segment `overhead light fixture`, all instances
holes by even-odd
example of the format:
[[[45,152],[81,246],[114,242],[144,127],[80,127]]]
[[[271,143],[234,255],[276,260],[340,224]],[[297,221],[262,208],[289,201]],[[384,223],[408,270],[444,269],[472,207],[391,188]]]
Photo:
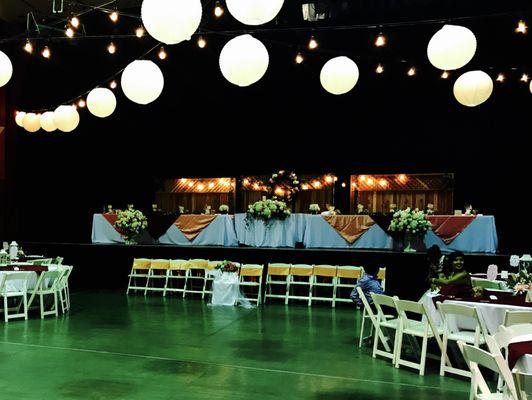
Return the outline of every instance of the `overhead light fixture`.
[[[28,38],[23,48],[27,53],[32,54],[33,52],[33,46],[29,39]]]
[[[441,75],[442,80],[443,79],[447,79],[449,76],[450,75],[448,71],[443,71]]]
[[[516,33],[526,34],[528,28],[525,22],[526,21],[520,20],[517,25],[516,29],[515,30]]]
[[[377,37],[375,41],[375,46],[378,47],[382,47],[386,45],[386,38],[381,32]]]
[[[216,18],[218,18],[222,17],[224,13],[224,9],[221,5],[219,1],[216,1],[214,10],[214,14]]]
[[[111,81],[109,86],[110,86],[111,89],[115,89],[117,88],[117,84],[116,80],[112,80],[114,81]]]
[[[167,54],[164,48],[165,47],[161,47],[159,53],[158,51],[158,55],[159,59],[164,60],[167,58]]]
[[[203,36],[199,36],[197,42],[198,47],[202,49],[205,48],[207,43],[204,37]]]
[[[378,64],[375,70],[376,73],[378,74],[382,74],[384,72],[384,68],[382,64]]]
[[[302,54],[300,53],[302,52],[298,52],[295,58],[295,60],[296,64],[300,64],[304,62],[304,58]]]
[[[497,76],[496,81],[502,83],[506,80],[504,79],[506,79],[504,74],[503,73],[499,73]]]
[[[51,52],[48,46],[45,46],[45,47],[42,51],[41,53],[44,58],[49,59],[51,56]]]
[[[114,43],[112,42],[110,42],[107,48],[107,51],[111,54],[115,54],[116,52],[116,47]]]
[[[71,18],[70,23],[71,26],[76,29],[80,26],[80,21],[78,17],[74,16],[75,17]]]
[[[73,28],[69,26],[66,30],[65,33],[67,37],[72,38],[74,36],[74,32]]]
[[[117,11],[116,10],[109,14],[109,16],[110,20],[114,23],[116,23],[118,21],[119,17],[119,15]]]
[[[525,73],[523,73],[520,79],[521,82],[527,83],[529,80],[529,76]]]
[[[84,99],[80,99],[77,104],[79,106],[77,107],[84,108],[85,108],[86,104],[85,100]]]
[[[144,28],[142,26],[138,27],[135,31],[135,35],[139,38],[142,38],[144,36],[145,32]]]
[[[407,75],[411,77],[415,75],[416,75],[416,68],[414,67],[409,67],[411,68],[407,71]]]
[[[318,47],[318,43],[316,39],[315,39],[313,35],[312,35],[308,43],[308,48],[311,50],[313,50],[317,48]]]

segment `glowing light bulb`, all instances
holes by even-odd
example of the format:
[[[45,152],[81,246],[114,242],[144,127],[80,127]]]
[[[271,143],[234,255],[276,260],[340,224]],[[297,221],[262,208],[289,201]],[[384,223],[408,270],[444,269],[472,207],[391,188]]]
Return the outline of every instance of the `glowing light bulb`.
[[[303,63],[304,59],[303,55],[299,52],[298,52],[295,58],[295,60],[296,64],[300,64]]]
[[[24,46],[24,49],[27,53],[32,54],[33,52],[33,47],[32,43],[28,40],[27,40]]]
[[[165,50],[164,51],[164,47],[161,47],[160,52],[159,50],[158,55],[159,59],[164,60],[167,58],[167,54]]]
[[[80,108],[85,108],[86,104],[85,100],[84,99],[80,99],[77,104]]]
[[[401,174],[398,176],[398,180],[402,183],[403,183],[407,181],[407,176],[405,174]]]
[[[346,187],[346,183],[344,182],[342,182],[341,185],[342,188],[345,188]]]
[[[213,186],[215,186],[213,182],[211,182],[208,184],[208,188],[211,189],[215,187]]]
[[[188,185],[190,187],[194,186],[193,185],[193,182],[189,182]]]
[[[416,70],[415,67],[412,67],[408,70],[407,75],[409,76],[413,76],[416,74]]]
[[[204,48],[206,47],[207,43],[203,36],[199,36],[197,42],[198,47],[203,49]]]
[[[382,64],[378,64],[378,66],[376,68],[375,72],[378,74],[382,74],[384,72],[384,68]]]
[[[379,181],[379,185],[384,188],[385,187],[389,184],[388,183],[385,179],[380,179]]]
[[[377,37],[375,41],[375,46],[378,47],[382,47],[386,45],[386,38],[381,32]]]
[[[333,178],[332,177],[328,175],[328,176],[325,177],[325,181],[328,183],[332,183],[333,182]]]
[[[224,14],[224,10],[219,1],[216,1],[215,7],[214,10],[214,14],[216,18],[220,18]]]
[[[496,81],[502,83],[506,80],[504,79],[506,79],[504,74],[503,73],[499,73],[497,76]]]
[[[521,82],[527,83],[529,80],[529,76],[525,73],[523,73],[520,79],[520,81],[523,81]]]
[[[181,183],[185,183],[189,180],[186,178],[182,178],[180,179]]]
[[[70,24],[72,27],[77,29],[78,28],[80,24],[80,19],[79,21],[78,17],[74,17],[70,20]]]
[[[47,47],[49,46],[45,46],[45,47],[42,52],[43,53],[41,53],[44,58],[49,59],[51,56],[51,52],[49,48]]]
[[[321,186],[321,182],[317,181],[314,181],[312,184],[313,187],[316,188],[320,188]]]
[[[249,185],[250,182],[249,179],[248,180],[247,178],[243,180],[243,185],[245,186]]]
[[[516,33],[526,34],[528,28],[525,22],[526,21],[520,20],[515,30]]]
[[[313,50],[317,48],[318,47],[318,43],[314,37],[315,36],[311,36],[311,37],[308,43],[308,48],[311,50]]]
[[[448,71],[443,71],[441,75],[442,80],[443,79],[447,79],[449,76],[450,75]]]
[[[112,82],[111,80],[110,87],[112,89],[116,89],[117,87],[117,83],[114,79]]]
[[[253,189],[257,191],[260,189],[260,185],[258,183],[254,183],[253,185]]]
[[[110,54],[115,54],[116,52],[116,47],[114,43],[112,42],[108,45],[107,50]]]
[[[144,28],[142,26],[138,27],[135,31],[135,35],[139,38],[142,38],[144,36],[145,32]]]
[[[65,32],[66,36],[70,38],[72,38],[74,35],[74,30],[70,27],[68,27]]]
[[[366,184],[369,186],[373,186],[374,182],[374,179],[370,177],[366,179]]]
[[[109,14],[109,17],[112,22],[115,23],[118,21],[119,15],[117,11],[113,11],[113,12]]]

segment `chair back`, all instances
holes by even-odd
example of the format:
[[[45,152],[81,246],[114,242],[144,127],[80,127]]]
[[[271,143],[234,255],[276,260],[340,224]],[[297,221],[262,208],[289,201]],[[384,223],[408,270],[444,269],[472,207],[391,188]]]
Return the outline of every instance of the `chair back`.
[[[144,269],[146,270],[150,268],[151,264],[151,259],[143,258],[135,258],[133,261],[132,269]]]
[[[263,273],[263,265],[255,264],[243,264],[240,268],[240,276],[261,277]]]
[[[290,264],[280,263],[271,263],[268,265],[268,269],[267,273],[268,275],[287,276],[290,274]]]
[[[191,259],[188,264],[188,268],[191,269],[208,269],[208,267],[209,261],[205,259]]]
[[[30,261],[29,262],[34,265],[42,265],[51,264],[52,262],[52,258],[47,258],[45,259],[41,259]]]
[[[174,270],[178,270],[185,269],[184,267],[188,262],[188,260],[180,259],[173,259],[169,260],[169,269]]]
[[[150,267],[151,269],[160,270],[168,270],[170,267],[170,261],[166,259],[154,259],[151,261],[151,265]]]
[[[335,277],[337,272],[337,268],[336,266],[328,265],[315,265],[314,268],[313,273],[315,276],[328,277]]]
[[[399,299],[396,296],[392,297],[387,295],[371,293],[372,300],[378,312],[378,317],[379,321],[384,321],[387,319],[386,314],[382,309],[382,306],[388,307],[392,309],[397,311],[395,301]]]
[[[504,326],[508,327],[509,326],[519,324],[528,323],[532,323],[532,311],[511,311],[507,310],[505,314]]]
[[[46,271],[41,274],[38,280],[36,287],[37,290],[45,290],[56,289],[56,285],[61,275],[61,272],[57,270],[53,271]]]
[[[472,286],[478,286],[483,288],[484,289],[489,289],[502,290],[506,287],[505,282],[496,280],[491,280],[479,278],[475,278],[473,277],[471,278]]]
[[[425,309],[424,304],[408,300],[404,300],[396,299],[395,303],[398,314],[405,328],[409,328],[412,323],[418,323],[420,320],[412,320],[408,314],[413,314],[421,316],[426,323],[428,323],[433,331],[434,335],[436,335],[438,331],[434,331],[434,324],[430,318],[430,314],[427,313]]]
[[[27,292],[27,286],[30,275],[30,272],[12,272],[0,275],[0,292],[2,295],[6,294],[8,282],[15,281],[22,281],[23,283],[22,292]]]
[[[467,305],[445,302],[443,303],[438,301],[437,304],[438,309],[442,317],[443,321],[444,330],[450,332],[449,316],[460,316],[469,318],[475,320],[475,340],[478,342],[481,336],[485,338],[488,334],[487,328],[485,326],[483,319],[481,319],[476,308],[477,307]]]
[[[362,271],[363,271],[361,267],[342,265],[344,266],[338,266],[336,272],[336,276],[341,278],[358,279],[362,276]]]
[[[510,341],[511,340],[516,337],[526,335],[532,335],[532,323],[527,323],[523,324],[520,324],[512,325],[509,327],[500,327],[500,329],[506,331],[510,337]]]
[[[518,396],[519,400],[532,400],[532,374],[525,373],[515,368],[512,372],[513,378]]]
[[[377,275],[377,279],[380,280],[385,280],[386,278],[386,268],[380,268],[378,273]]]
[[[312,276],[313,274],[313,267],[312,265],[304,264],[292,264],[290,268],[290,275],[297,276]]]

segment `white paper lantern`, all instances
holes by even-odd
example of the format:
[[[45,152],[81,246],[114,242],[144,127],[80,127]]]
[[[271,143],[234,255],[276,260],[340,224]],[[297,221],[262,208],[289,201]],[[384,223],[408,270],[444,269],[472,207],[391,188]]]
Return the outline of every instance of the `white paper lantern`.
[[[436,32],[430,40],[427,49],[427,55],[432,65],[442,70],[456,70],[466,65],[475,55],[477,44],[476,38],[472,31],[462,26],[452,25],[445,25],[437,32]]]
[[[123,91],[127,98],[136,103],[145,105],[152,102],[158,98],[162,92],[164,85],[164,77],[161,71],[157,65],[151,61],[147,60],[136,60],[129,64],[123,72],[121,78],[121,86]]]
[[[26,131],[31,132],[36,132],[41,128],[39,115],[38,115],[34,113],[26,113],[23,119],[23,126]]]
[[[202,6],[200,0],[144,0],[141,7],[141,16],[143,24],[149,34],[157,40],[166,44],[176,44],[185,40],[189,40],[198,28],[202,17]]]
[[[248,34],[244,34],[236,37],[227,42],[220,53],[219,62],[221,72],[226,79],[233,84],[242,87],[248,86],[258,81],[263,77],[267,70],[269,62],[269,57],[267,49],[262,42]]]
[[[51,111],[47,111],[40,116],[40,122],[42,129],[46,131],[47,132],[51,132],[56,131],[57,127],[54,120],[55,116],[55,113]]]
[[[22,111],[18,111],[16,114],[15,119],[15,121],[18,126],[23,127],[23,119],[26,114],[26,113]]]
[[[284,0],[226,0],[227,7],[232,16],[240,22],[247,25],[262,25],[274,19],[282,8]]]
[[[532,79],[530,82],[529,89],[532,94]]]
[[[75,107],[70,105],[62,105],[57,107],[54,113],[54,122],[58,129],[64,132],[70,132],[74,130],[79,125],[80,119],[79,113]]]
[[[2,87],[8,83],[12,76],[13,71],[13,67],[11,61],[7,55],[4,52],[0,51],[0,87]]]
[[[110,116],[114,112],[116,108],[116,98],[113,92],[106,88],[95,88],[88,94],[87,99],[87,107],[90,112],[94,115],[98,117],[103,118]]]
[[[493,89],[493,82],[490,76],[484,72],[478,70],[464,73],[458,78],[454,84],[453,91],[454,95],[458,102],[465,106],[472,107],[479,105],[486,101],[492,93]]]
[[[320,75],[320,81],[324,89],[330,93],[337,95],[345,94],[354,88],[359,78],[359,70],[355,62],[349,58],[344,56],[341,56],[330,59],[325,64],[322,68]]]

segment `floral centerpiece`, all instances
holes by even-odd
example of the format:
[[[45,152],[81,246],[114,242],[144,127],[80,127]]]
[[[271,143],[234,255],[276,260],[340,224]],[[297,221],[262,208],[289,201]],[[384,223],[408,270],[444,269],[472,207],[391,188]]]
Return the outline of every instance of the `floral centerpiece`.
[[[532,273],[522,268],[518,273],[510,275],[508,279],[508,287],[513,288],[515,295],[523,294],[531,290],[532,290]]]
[[[309,209],[310,213],[316,215],[320,212],[320,208],[318,204],[317,204],[314,203],[309,205]]]
[[[222,272],[233,272],[233,273],[238,271],[238,267],[235,263],[225,260],[223,261],[217,265],[216,265],[215,269],[219,270]]]
[[[265,200],[258,201],[248,206],[247,215],[246,219],[258,219],[263,221],[266,223],[273,219],[279,219],[283,220],[292,214],[284,201],[269,199]]]
[[[291,171],[280,170],[276,173],[272,174],[269,180],[269,184],[267,190],[270,196],[275,199],[280,197],[288,202],[291,202],[294,196],[299,192],[300,188],[300,180],[295,172]]]
[[[229,210],[229,206],[225,204],[221,204],[219,208],[219,212],[222,214],[228,214]]]
[[[148,224],[146,216],[140,211],[135,209],[131,205],[127,210],[119,211],[117,214],[117,218],[114,224],[115,229],[122,235],[127,245],[134,243],[133,238],[143,232],[147,228]]]
[[[395,233],[403,233],[408,245],[404,249],[405,252],[415,252],[416,250],[412,248],[410,243],[413,238],[422,238],[426,232],[431,229],[432,223],[425,218],[425,213],[416,208],[412,210],[409,206],[407,209],[398,211],[394,213],[388,229],[388,231]]]

